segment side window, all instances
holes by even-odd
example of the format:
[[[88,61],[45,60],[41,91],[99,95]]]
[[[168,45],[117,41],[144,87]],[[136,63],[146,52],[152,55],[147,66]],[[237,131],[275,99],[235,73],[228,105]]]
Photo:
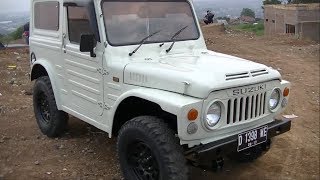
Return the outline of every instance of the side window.
[[[77,7],[69,6],[68,9],[68,28],[69,38],[70,42],[76,44],[80,44],[80,39],[82,34],[92,34],[92,31],[90,26],[89,17],[87,10],[85,7]]]
[[[55,1],[47,1],[45,2],[38,2],[34,4],[34,25],[36,29],[41,29],[45,30],[58,31],[59,29],[59,2]]]

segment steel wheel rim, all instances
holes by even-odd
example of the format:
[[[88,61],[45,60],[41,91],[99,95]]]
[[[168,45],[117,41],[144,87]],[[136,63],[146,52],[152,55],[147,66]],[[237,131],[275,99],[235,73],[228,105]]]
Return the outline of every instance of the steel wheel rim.
[[[50,121],[50,115],[49,102],[46,95],[43,92],[39,94],[37,104],[38,102],[39,109],[43,122],[45,122],[47,125]]]
[[[126,149],[130,150],[127,154],[127,160],[130,168],[138,180],[154,180],[159,179],[159,166],[156,160],[156,158],[151,150],[151,148],[144,143],[140,141],[133,143]]]

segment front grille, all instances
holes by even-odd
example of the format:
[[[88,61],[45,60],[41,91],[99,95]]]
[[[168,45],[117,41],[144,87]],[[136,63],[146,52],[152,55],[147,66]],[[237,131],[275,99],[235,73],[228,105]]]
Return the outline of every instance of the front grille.
[[[243,121],[245,121],[253,119],[258,118],[266,113],[266,92],[262,93],[261,93],[244,97],[240,97],[228,100],[227,115],[227,124],[234,124]]]

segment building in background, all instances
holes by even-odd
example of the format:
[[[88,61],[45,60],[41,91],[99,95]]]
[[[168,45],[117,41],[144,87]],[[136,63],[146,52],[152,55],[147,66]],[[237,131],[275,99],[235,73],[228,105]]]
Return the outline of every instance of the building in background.
[[[310,39],[315,41],[319,41],[320,33],[320,3],[314,3],[312,4],[301,4],[279,5],[268,5],[264,6],[264,11],[265,9],[264,15],[265,35],[284,34],[294,34],[300,37]]]

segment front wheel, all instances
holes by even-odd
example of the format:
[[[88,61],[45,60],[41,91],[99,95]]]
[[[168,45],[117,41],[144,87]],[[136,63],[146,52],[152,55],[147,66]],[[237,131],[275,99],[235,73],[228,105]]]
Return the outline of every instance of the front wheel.
[[[62,134],[66,128],[68,119],[68,114],[64,112],[57,109],[56,103],[52,87],[49,77],[45,76],[37,79],[34,86],[33,99],[33,103],[35,116],[39,127],[43,134],[47,135],[49,137],[54,137],[58,136]]]
[[[119,158],[122,171],[125,179],[132,180],[138,179],[139,180],[169,180],[173,179],[178,180],[183,180],[188,179],[186,161],[181,147],[173,131],[159,118],[148,116],[143,116],[132,119],[123,125],[119,133],[117,145]]]

